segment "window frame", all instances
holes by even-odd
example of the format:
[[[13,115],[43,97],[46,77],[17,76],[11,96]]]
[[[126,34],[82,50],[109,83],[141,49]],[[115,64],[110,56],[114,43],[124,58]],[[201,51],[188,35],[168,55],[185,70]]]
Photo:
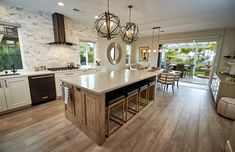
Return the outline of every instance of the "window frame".
[[[20,52],[21,66],[22,66],[21,68],[17,67],[16,66],[17,70],[21,70],[25,69],[25,62],[23,50],[22,44],[22,40],[20,36],[21,34],[20,24],[16,24],[7,22],[1,22],[0,20],[0,26],[3,26],[3,29],[5,34],[8,33],[10,34],[8,35],[13,35],[10,33],[13,33],[17,35],[18,40],[17,42],[19,43],[18,46]],[[12,48],[16,48],[17,44],[15,40],[14,43],[14,47],[9,44],[7,42],[5,43],[9,46],[8,47]],[[11,29],[9,28],[14,29],[12,32],[8,32],[10,31],[6,29]],[[11,70],[11,68],[9,69],[5,69],[2,71],[7,71]],[[12,41],[14,40],[9,40]],[[8,41],[7,39],[6,41]]]
[[[132,46],[130,44],[126,44],[125,47],[125,65],[127,65],[127,66],[131,64],[131,56]],[[127,59],[128,52],[129,54],[129,60],[128,58],[129,63],[126,63]],[[128,45],[130,48],[129,52],[127,50]]]

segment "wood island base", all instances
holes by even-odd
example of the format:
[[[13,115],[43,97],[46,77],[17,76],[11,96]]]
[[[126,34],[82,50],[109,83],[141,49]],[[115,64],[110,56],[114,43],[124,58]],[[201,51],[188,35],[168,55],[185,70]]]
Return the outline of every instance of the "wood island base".
[[[70,122],[76,126],[84,133],[94,142],[98,145],[102,145],[105,141],[105,93],[97,94],[85,89],[82,89],[77,86],[73,85],[70,83],[63,82],[63,86],[69,88],[70,92],[71,100],[69,103],[65,104],[65,116]],[[155,85],[150,89],[149,94],[149,98],[152,100],[156,99],[155,98]],[[156,76],[152,76],[154,77],[147,78],[147,79],[156,81]]]

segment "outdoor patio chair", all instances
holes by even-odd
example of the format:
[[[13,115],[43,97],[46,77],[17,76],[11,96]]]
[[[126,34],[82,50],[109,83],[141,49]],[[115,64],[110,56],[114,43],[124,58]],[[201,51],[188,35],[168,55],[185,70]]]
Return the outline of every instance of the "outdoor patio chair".
[[[184,64],[177,64],[176,67],[176,71],[180,71],[181,72],[180,77],[182,78],[184,76],[184,72],[185,68],[184,70]]]
[[[189,77],[189,78],[193,78],[193,73],[194,65],[192,63],[185,71],[185,75]]]

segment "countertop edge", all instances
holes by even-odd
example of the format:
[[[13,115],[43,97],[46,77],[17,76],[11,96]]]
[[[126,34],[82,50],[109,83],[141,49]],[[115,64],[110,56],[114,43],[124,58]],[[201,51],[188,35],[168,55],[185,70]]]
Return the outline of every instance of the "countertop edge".
[[[61,80],[61,81],[65,83],[81,89],[86,91],[89,92],[93,93],[97,95],[101,95],[114,90],[125,86],[131,84],[135,83],[136,82],[144,80],[155,76],[159,75],[159,73],[154,73],[156,74],[143,78],[145,79],[142,79],[135,81],[123,84],[118,86],[111,89],[107,89],[103,91],[99,92],[94,91],[78,85],[76,84],[74,84],[66,80],[66,78],[59,79]]]

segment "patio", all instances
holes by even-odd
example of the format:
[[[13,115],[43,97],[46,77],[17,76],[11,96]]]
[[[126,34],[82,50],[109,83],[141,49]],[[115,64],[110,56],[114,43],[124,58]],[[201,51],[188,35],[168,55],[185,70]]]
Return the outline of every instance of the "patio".
[[[186,77],[180,78],[180,82],[189,83],[197,84],[204,85],[208,85],[208,83],[209,79],[207,78],[200,78],[202,77],[193,76],[193,78],[190,78]]]

